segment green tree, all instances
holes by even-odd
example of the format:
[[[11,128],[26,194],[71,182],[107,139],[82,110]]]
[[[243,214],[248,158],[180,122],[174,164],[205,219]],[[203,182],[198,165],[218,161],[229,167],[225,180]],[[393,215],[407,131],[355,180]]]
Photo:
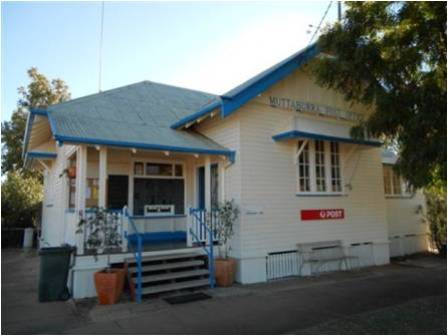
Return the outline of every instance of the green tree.
[[[440,254],[446,257],[447,231],[447,216],[446,218],[447,209],[446,186],[439,184],[426,188],[424,192],[426,200],[426,210],[423,219],[430,229],[431,238]]]
[[[28,227],[36,224],[37,214],[38,216],[42,198],[42,186],[40,180],[33,176],[24,177],[19,171],[11,171],[7,173],[6,178],[2,183],[1,192],[1,204],[2,210],[1,214],[2,226],[19,227]]]
[[[26,125],[27,116],[30,108],[42,108],[68,100],[70,96],[67,85],[60,79],[49,80],[34,67],[27,71],[30,81],[27,87],[20,87],[18,90],[20,97],[18,101],[17,108],[13,113],[10,121],[6,121],[1,123],[2,159],[2,174],[11,171],[22,170],[23,164],[22,155],[23,141]]]
[[[13,113],[10,121],[2,122],[1,126],[2,154],[2,175],[6,175],[1,186],[2,225],[21,227],[28,226],[36,223],[42,198],[42,180],[39,173],[30,172],[24,169],[22,156],[23,146],[23,141],[26,125],[26,121],[30,108],[43,108],[69,99],[70,95],[67,85],[60,79],[49,80],[35,68],[32,68],[27,71],[30,81],[27,87],[20,87],[18,90],[20,97],[18,101],[17,108]]]
[[[374,112],[357,126],[352,129],[352,137],[362,137],[365,129],[371,135],[383,138],[387,142],[395,143],[399,151],[398,172],[416,187],[423,187],[442,181],[446,184],[447,121],[446,116],[447,105],[446,76],[446,47],[447,43],[446,30],[446,2],[347,2],[345,17],[342,21],[328,27],[318,41],[319,47],[328,56],[317,59],[310,67],[316,76],[318,84],[341,92],[347,100],[375,106]]]

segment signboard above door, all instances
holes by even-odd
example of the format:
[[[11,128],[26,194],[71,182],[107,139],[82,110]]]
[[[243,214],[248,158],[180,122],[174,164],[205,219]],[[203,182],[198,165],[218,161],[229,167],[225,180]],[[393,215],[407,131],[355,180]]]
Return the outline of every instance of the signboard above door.
[[[288,98],[269,96],[269,105],[275,108],[279,108],[296,111],[296,112],[312,114],[327,117],[357,122],[362,119],[362,115],[358,113],[339,109],[333,107],[307,102],[305,102]]]

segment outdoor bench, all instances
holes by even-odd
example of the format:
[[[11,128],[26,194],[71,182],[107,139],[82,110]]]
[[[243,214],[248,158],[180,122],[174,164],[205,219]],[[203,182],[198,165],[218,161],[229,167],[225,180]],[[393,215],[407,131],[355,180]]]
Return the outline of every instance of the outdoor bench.
[[[327,263],[334,262],[338,262],[339,270],[343,269],[341,268],[344,263],[347,270],[352,268],[350,260],[359,258],[356,256],[352,256],[347,254],[341,240],[337,240],[333,241],[327,241],[307,243],[301,243],[297,244],[298,253],[301,260],[300,269],[300,274],[302,274],[303,265],[310,264],[310,274],[313,275],[313,266],[316,266],[315,270],[317,274],[321,267]]]

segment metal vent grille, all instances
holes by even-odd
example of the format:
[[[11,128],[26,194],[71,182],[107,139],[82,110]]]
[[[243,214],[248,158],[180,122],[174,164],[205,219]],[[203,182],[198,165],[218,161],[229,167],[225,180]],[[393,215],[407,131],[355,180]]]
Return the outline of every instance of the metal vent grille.
[[[295,250],[291,251],[283,251],[279,252],[269,253],[266,258],[266,265],[267,279],[270,280],[279,279],[287,277],[299,275],[299,259],[298,252]]]

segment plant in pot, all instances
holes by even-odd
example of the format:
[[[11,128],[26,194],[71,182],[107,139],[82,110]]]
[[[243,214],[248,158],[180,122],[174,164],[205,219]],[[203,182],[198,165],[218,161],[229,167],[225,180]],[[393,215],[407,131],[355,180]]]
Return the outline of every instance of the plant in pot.
[[[69,177],[70,178],[76,178],[76,167],[74,166],[70,166],[62,171],[62,173],[58,176],[61,177],[65,175]]]
[[[236,265],[235,259],[229,257],[231,246],[229,242],[234,233],[233,228],[239,214],[239,210],[233,200],[220,204],[217,210],[217,214],[216,219],[212,226],[212,230],[218,241],[218,245],[219,257],[215,259],[215,276],[217,285],[223,287],[227,287],[232,285],[235,277]]]
[[[85,241],[85,249],[93,253],[95,260],[97,260],[98,252],[102,253],[106,247],[108,248],[119,247],[121,243],[121,237],[118,231],[118,227],[116,224],[118,219],[117,214],[108,214],[106,210],[102,208],[97,208],[82,217],[78,225],[77,233],[82,233],[84,227],[87,235]],[[113,304],[118,301],[122,293],[124,285],[126,270],[122,268],[111,267],[107,267],[94,273],[94,278],[95,286],[100,304]],[[110,265],[110,254],[107,254],[108,260],[107,265]]]

